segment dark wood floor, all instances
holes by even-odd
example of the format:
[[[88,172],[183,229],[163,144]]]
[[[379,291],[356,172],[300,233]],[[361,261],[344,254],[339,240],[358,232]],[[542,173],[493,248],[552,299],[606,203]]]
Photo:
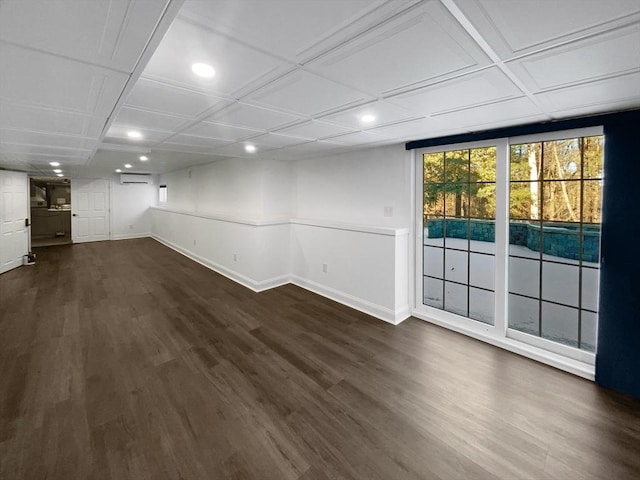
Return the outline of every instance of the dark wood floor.
[[[640,402],[601,388],[589,382],[412,318],[396,328],[291,285],[256,294],[149,239],[39,248],[37,264],[0,275],[0,479],[14,479],[302,479],[625,479],[640,478]]]

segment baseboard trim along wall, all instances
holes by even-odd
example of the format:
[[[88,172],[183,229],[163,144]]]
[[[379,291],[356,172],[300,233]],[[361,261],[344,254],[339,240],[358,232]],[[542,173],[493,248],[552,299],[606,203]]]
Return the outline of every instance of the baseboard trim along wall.
[[[396,273],[396,262],[402,260],[405,248],[398,248],[398,243],[408,242],[407,229],[399,228],[362,226],[328,222],[296,219],[286,223],[281,220],[263,221],[207,215],[153,208],[152,232],[151,237],[172,249],[255,292],[259,292],[291,283],[387,322],[396,325],[410,316],[407,292],[397,292],[407,288],[408,281]],[[212,232],[206,239],[206,247],[201,243],[205,237],[193,243],[194,248],[189,248],[196,233],[168,238],[161,231],[171,234],[172,230],[167,230],[167,223],[184,230],[203,229]],[[283,232],[275,233],[274,229],[287,228],[290,245],[281,245]],[[233,239],[218,237],[215,232],[224,233],[240,237]],[[241,237],[251,237],[252,243],[243,245]],[[236,225],[228,230],[220,224]],[[236,254],[242,274],[236,268]],[[397,298],[406,298],[407,302],[398,302]],[[273,249],[278,261],[273,263]],[[246,248],[260,249],[249,253]],[[370,252],[368,246],[374,246],[374,251]],[[178,223],[170,218],[175,215]]]
[[[152,233],[150,232],[146,232],[148,233],[128,234],[113,235],[110,240],[123,240],[130,239],[143,238],[152,237]]]
[[[396,325],[400,323],[409,316],[409,308],[400,310],[396,312],[390,309],[367,301],[312,281],[293,275],[290,278],[290,283],[357,310],[389,323]]]
[[[273,278],[261,281],[256,281],[248,277],[209,260],[191,251],[173,243],[152,233],[151,237],[168,247],[198,263],[232,280],[257,293],[290,283],[290,279],[288,275]]]

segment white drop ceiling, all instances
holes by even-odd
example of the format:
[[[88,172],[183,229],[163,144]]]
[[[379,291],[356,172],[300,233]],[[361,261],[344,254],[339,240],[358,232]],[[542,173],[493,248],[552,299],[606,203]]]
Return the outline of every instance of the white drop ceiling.
[[[159,173],[230,157],[253,157],[292,160],[376,146],[513,125],[640,108],[640,0],[207,0],[0,0],[0,167],[50,174],[49,161],[59,161],[68,176],[105,175],[131,162],[133,172]],[[213,65],[217,75],[209,79],[194,76],[190,67],[195,61]],[[138,130],[143,138],[130,139],[127,131]],[[251,142],[258,150],[248,154],[243,147]],[[364,114],[376,117],[368,123],[361,122]],[[137,160],[142,153],[149,156],[147,163]]]

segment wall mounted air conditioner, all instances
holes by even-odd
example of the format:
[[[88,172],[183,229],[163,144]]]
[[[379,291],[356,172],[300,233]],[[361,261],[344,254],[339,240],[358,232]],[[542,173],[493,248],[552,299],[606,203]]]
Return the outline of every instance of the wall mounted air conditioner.
[[[120,174],[120,184],[147,184],[152,183],[152,176],[149,174]]]

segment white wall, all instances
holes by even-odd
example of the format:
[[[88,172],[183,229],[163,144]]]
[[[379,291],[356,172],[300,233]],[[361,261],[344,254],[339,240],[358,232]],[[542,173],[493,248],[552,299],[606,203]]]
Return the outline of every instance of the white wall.
[[[152,211],[152,230],[154,237],[200,262],[257,291],[291,282],[396,324],[408,316],[408,228],[410,220],[411,192],[410,156],[401,144],[328,157],[288,162],[254,159],[229,159],[162,175],[159,182],[168,186],[168,203]]]
[[[356,152],[295,162],[293,174],[295,179],[294,192],[294,216],[298,218],[316,218],[367,225],[374,225],[400,227],[408,227],[410,222],[410,208],[411,166],[410,155],[401,144],[364,150]],[[385,216],[385,207],[392,207],[392,216]]]
[[[183,211],[232,216],[255,219],[271,218],[275,216],[289,216],[291,205],[291,163],[270,160],[237,158],[218,161],[204,165],[192,167],[160,176],[160,183],[167,185],[168,196],[167,207]]]
[[[411,196],[411,157],[402,144],[295,162],[293,172],[293,215],[299,219],[313,219],[317,221],[292,226],[292,272],[294,282],[383,319],[396,323],[407,317],[409,310],[409,274],[408,263]]]
[[[111,235],[112,239],[119,239],[149,236],[151,232],[151,215],[149,207],[157,203],[158,191],[157,178],[152,177],[153,184],[120,184],[119,179],[114,177],[111,181],[111,220],[112,230]]]

